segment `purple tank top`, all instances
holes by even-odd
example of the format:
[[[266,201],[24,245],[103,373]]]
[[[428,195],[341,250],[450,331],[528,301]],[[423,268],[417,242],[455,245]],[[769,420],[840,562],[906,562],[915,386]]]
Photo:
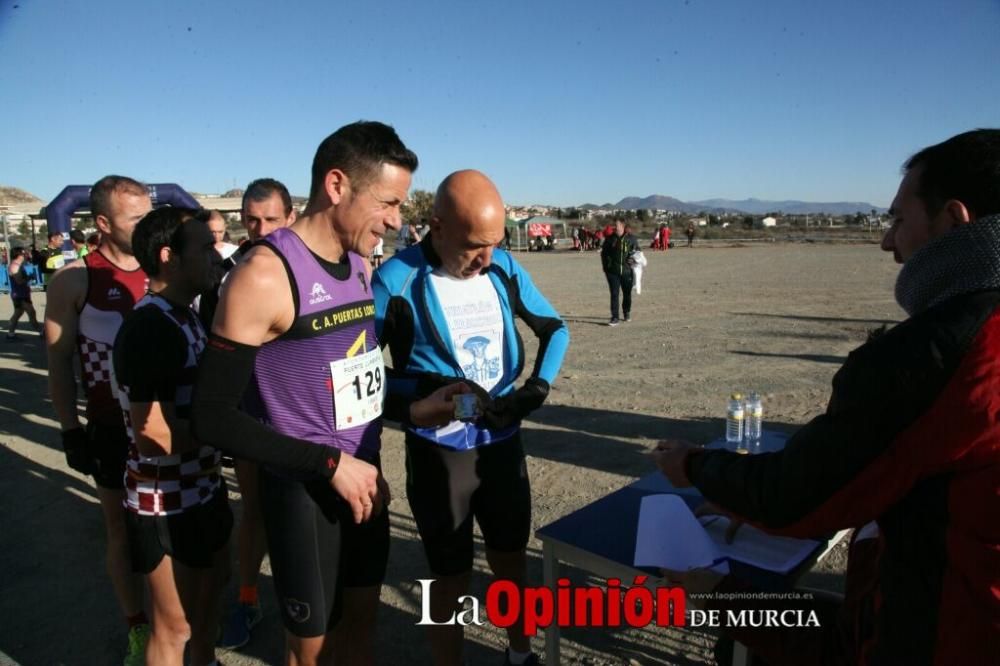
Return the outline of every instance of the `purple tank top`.
[[[262,412],[257,415],[279,433],[339,449],[371,462],[380,450],[381,416],[358,426],[338,428],[331,363],[378,349],[374,323],[374,305],[363,258],[349,251],[350,275],[344,280],[337,280],[324,268],[296,234],[285,227],[270,234],[263,241],[283,259],[295,301],[295,320],[290,329],[282,336],[260,348],[255,361],[255,374]],[[379,390],[382,384],[382,369],[379,376]]]

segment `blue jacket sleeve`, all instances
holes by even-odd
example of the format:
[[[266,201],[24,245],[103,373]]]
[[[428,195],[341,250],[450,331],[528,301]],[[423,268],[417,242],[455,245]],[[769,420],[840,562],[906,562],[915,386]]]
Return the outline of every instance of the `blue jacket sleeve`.
[[[517,300],[515,313],[528,325],[539,340],[539,346],[534,368],[531,376],[543,379],[551,386],[555,382],[569,344],[569,335],[568,330],[556,311],[534,284],[529,274],[511,256],[512,279],[516,289]]]

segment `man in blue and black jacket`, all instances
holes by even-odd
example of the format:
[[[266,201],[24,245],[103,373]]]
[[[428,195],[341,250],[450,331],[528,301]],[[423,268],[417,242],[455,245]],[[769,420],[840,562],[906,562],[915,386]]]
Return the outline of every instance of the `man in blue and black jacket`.
[[[472,520],[478,521],[485,542],[487,559],[495,576],[524,585],[526,566],[525,551],[530,531],[530,490],[520,432],[520,420],[542,405],[559,370],[569,342],[568,329],[528,275],[509,253],[495,248],[504,238],[505,210],[494,184],[479,171],[459,171],[447,177],[437,191],[428,237],[384,263],[373,278],[378,340],[390,349],[392,367],[384,416],[402,422],[406,431],[407,495],[435,578],[430,603],[432,619],[442,623],[460,609],[456,599],[467,592],[473,557]],[[420,428],[407,423],[405,406],[444,385],[465,380],[479,396],[481,416],[472,422],[456,421],[439,428]],[[462,626],[435,626],[428,632],[436,665],[462,664]],[[520,623],[508,628],[507,664],[537,664]],[[529,376],[520,387],[515,386],[525,364],[524,348],[514,318],[523,320],[540,340],[537,355]]]

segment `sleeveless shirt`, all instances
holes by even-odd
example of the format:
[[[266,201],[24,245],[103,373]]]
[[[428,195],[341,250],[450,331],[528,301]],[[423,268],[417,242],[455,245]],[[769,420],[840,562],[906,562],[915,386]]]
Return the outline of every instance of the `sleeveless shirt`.
[[[351,272],[344,280],[333,277],[295,233],[287,228],[277,230],[259,242],[271,248],[283,261],[292,291],[295,308],[295,321],[286,333],[261,347],[255,360],[255,374],[260,403],[258,417],[280,433],[341,450],[369,461],[379,452],[381,431],[381,407],[385,383],[380,350],[375,335],[373,301],[363,258],[352,252],[347,253]]]
[[[184,452],[159,456],[144,456],[139,453],[130,414],[131,399],[137,387],[129,385],[127,377],[141,371],[140,366],[129,369],[124,368],[118,358],[117,393],[130,443],[125,475],[126,509],[144,515],[174,515],[209,501],[221,490],[220,451],[205,445]],[[198,367],[206,342],[206,335],[197,316],[191,308],[178,306],[155,294],[147,294],[136,306],[136,316],[147,313],[147,308],[159,311],[164,321],[156,321],[157,326],[174,325],[184,340],[183,366],[178,369],[174,394],[170,396],[177,418],[186,420],[190,418],[192,395]],[[140,320],[130,320],[128,327]],[[156,349],[149,349],[149,354],[156,354]],[[140,400],[151,399],[144,395]]]
[[[148,280],[142,269],[127,271],[115,266],[99,249],[82,258],[87,270],[88,289],[86,298],[78,320],[77,345],[82,368],[82,376],[87,402],[86,413],[88,421],[111,427],[122,428],[121,408],[110,384],[112,346],[125,315],[130,312],[146,291]]]

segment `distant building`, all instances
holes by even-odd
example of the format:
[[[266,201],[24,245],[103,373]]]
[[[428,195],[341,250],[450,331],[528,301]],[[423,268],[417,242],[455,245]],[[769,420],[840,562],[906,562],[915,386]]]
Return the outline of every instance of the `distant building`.
[[[762,219],[761,222],[761,226],[765,228],[774,227],[778,224],[776,218],[768,216]]]

